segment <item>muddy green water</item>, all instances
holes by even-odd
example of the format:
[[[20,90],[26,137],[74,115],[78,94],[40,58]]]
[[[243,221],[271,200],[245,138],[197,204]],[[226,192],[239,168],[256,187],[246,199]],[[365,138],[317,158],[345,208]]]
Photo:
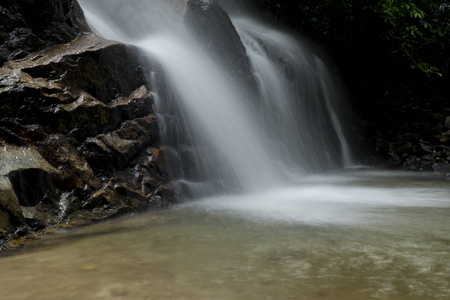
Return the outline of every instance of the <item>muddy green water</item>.
[[[57,234],[43,241],[36,247],[0,259],[0,299],[10,300],[23,299],[128,299],[330,299],[450,299],[450,181],[445,178],[429,175],[364,171],[352,171],[339,174],[330,174],[308,177],[292,186],[255,195],[218,197],[193,202],[164,212],[152,213]]]

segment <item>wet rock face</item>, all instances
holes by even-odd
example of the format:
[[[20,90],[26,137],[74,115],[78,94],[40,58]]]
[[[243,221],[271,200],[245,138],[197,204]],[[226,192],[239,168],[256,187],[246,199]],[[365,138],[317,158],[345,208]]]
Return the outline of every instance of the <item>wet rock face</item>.
[[[153,110],[153,94],[144,79],[150,67],[140,59],[140,53],[136,48],[116,42],[103,39],[88,33],[79,34],[86,29],[81,10],[76,1],[61,0],[41,1],[0,1],[0,13],[9,18],[10,23],[0,20],[0,38],[6,41],[0,49],[0,55],[5,61],[0,70],[0,252],[5,237],[10,239],[51,226],[71,226],[143,209],[166,207],[175,200],[161,156],[155,155],[159,148],[158,122]],[[11,60],[23,55],[11,55],[19,45],[23,45],[27,57]],[[33,9],[40,18],[40,23],[31,13]]]
[[[223,58],[215,61],[223,61],[224,56],[229,65],[223,67],[229,67],[236,72],[235,76],[248,85],[252,86],[255,91],[257,90],[251,70],[251,67],[244,47],[237,32],[228,15],[218,4],[216,0],[189,0],[187,3],[187,9],[185,15],[185,21],[194,33],[200,40],[202,46],[209,49],[218,57]]]
[[[25,221],[23,215],[20,210],[19,200],[13,190],[10,181],[5,177],[0,175],[0,237],[8,233],[14,232],[18,228],[23,225]]]
[[[39,202],[44,201],[49,197],[51,197],[52,192],[55,190],[53,182],[50,174],[41,169],[26,168],[28,169],[21,169],[10,172],[7,176],[11,183],[13,191],[16,191],[20,205],[26,207],[33,207],[39,204]],[[56,202],[56,199],[52,200]]]
[[[32,52],[38,51],[52,45],[69,42],[80,33],[88,30],[88,26],[84,20],[83,11],[76,0],[50,0],[46,1],[24,0],[20,1],[0,0],[0,66],[5,62],[12,59],[22,58]]]
[[[7,233],[16,231],[17,229],[26,225],[26,221],[21,210],[21,206],[37,206],[41,201],[49,204],[56,199],[56,191],[53,184],[53,180],[58,178],[58,171],[47,161],[42,157],[37,150],[29,148],[22,148],[5,144],[4,142],[0,140],[2,144],[0,152],[0,233]]]
[[[34,116],[35,108],[45,110],[50,113],[57,113],[97,109],[97,113],[103,118],[107,118],[101,110],[102,104],[114,101],[123,101],[118,97],[130,95],[135,89],[145,84],[144,74],[138,58],[136,49],[116,42],[108,41],[92,35],[85,35],[68,44],[58,45],[47,49],[41,52],[34,53],[23,59],[6,63],[1,70],[0,88],[3,102],[2,108],[4,113],[14,113],[35,119],[41,117],[41,115]],[[116,108],[120,108],[120,104],[116,104]],[[43,118],[48,120],[48,115]],[[34,101],[40,98],[39,102]],[[112,102],[109,106],[114,106]]]

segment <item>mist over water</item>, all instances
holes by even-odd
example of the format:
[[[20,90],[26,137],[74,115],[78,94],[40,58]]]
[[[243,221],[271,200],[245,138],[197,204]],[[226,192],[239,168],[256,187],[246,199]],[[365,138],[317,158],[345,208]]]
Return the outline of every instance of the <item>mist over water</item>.
[[[444,187],[447,181],[437,176],[417,174],[410,174],[406,172],[368,171],[355,170],[357,171],[334,172],[304,177],[294,185],[277,188],[257,193],[206,198],[196,202],[184,204],[183,206],[193,208],[213,214],[235,215],[247,219],[266,224],[270,223],[321,226],[349,226],[357,228],[373,228],[391,231],[400,230],[391,226],[403,226],[406,222],[410,228],[414,227],[418,230],[426,232],[431,228],[424,225],[433,222],[422,217],[409,219],[411,212],[425,212],[431,208],[447,210],[450,206],[450,190]]]

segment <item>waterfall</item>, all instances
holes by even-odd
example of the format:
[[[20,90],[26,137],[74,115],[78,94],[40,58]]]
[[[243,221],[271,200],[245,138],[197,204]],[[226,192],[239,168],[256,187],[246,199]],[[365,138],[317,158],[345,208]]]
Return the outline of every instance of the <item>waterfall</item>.
[[[214,44],[220,47],[208,44],[208,39],[200,37],[202,31],[212,29],[196,20],[204,15],[220,13],[209,17],[211,21],[222,19],[224,14],[215,1],[197,0],[80,0],[88,21],[92,28],[106,38],[120,41],[138,46],[149,58],[155,69],[148,75],[150,88],[156,94],[155,105],[161,125],[162,139],[170,154],[171,177],[181,186],[186,187],[193,196],[217,192],[247,192],[278,186],[297,180],[306,174],[351,165],[351,156],[342,121],[341,104],[342,95],[332,75],[320,57],[313,53],[296,39],[248,16],[230,14],[232,24],[228,30],[237,30],[238,46],[245,47],[245,61],[235,61],[236,56],[225,51],[237,51],[225,45],[231,40],[221,32],[213,33]],[[239,66],[249,62],[249,77]],[[190,10],[196,5],[197,9],[194,15]]]
[[[337,111],[336,103],[341,94],[322,60],[305,45],[301,45],[298,41],[282,32],[273,29],[252,19],[239,17],[233,19],[233,23],[236,27],[246,48],[260,92],[262,112],[266,127],[272,137],[275,137],[289,163],[295,162],[309,171],[314,171],[335,168],[342,164],[348,168],[352,163],[349,147]]]

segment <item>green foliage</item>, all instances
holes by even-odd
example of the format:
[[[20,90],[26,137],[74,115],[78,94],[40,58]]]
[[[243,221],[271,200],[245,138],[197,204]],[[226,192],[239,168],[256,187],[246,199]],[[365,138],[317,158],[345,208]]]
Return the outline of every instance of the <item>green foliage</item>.
[[[256,0],[272,12],[278,20],[304,32],[325,47],[338,58],[348,55],[362,55],[357,52],[364,51],[367,57],[383,56],[421,71],[429,76],[438,77],[450,75],[450,4],[442,3],[449,0],[434,1],[430,0],[276,0]]]
[[[435,3],[434,1],[406,0],[380,0],[376,5],[369,7],[376,13],[378,13],[386,25],[387,30],[384,38],[389,41],[390,47],[395,55],[398,53],[409,61],[412,68],[418,69],[429,75],[436,75],[442,77],[442,71],[448,72],[449,66],[448,59],[445,58],[448,51],[450,36],[450,22],[449,18],[450,10],[450,5]]]

